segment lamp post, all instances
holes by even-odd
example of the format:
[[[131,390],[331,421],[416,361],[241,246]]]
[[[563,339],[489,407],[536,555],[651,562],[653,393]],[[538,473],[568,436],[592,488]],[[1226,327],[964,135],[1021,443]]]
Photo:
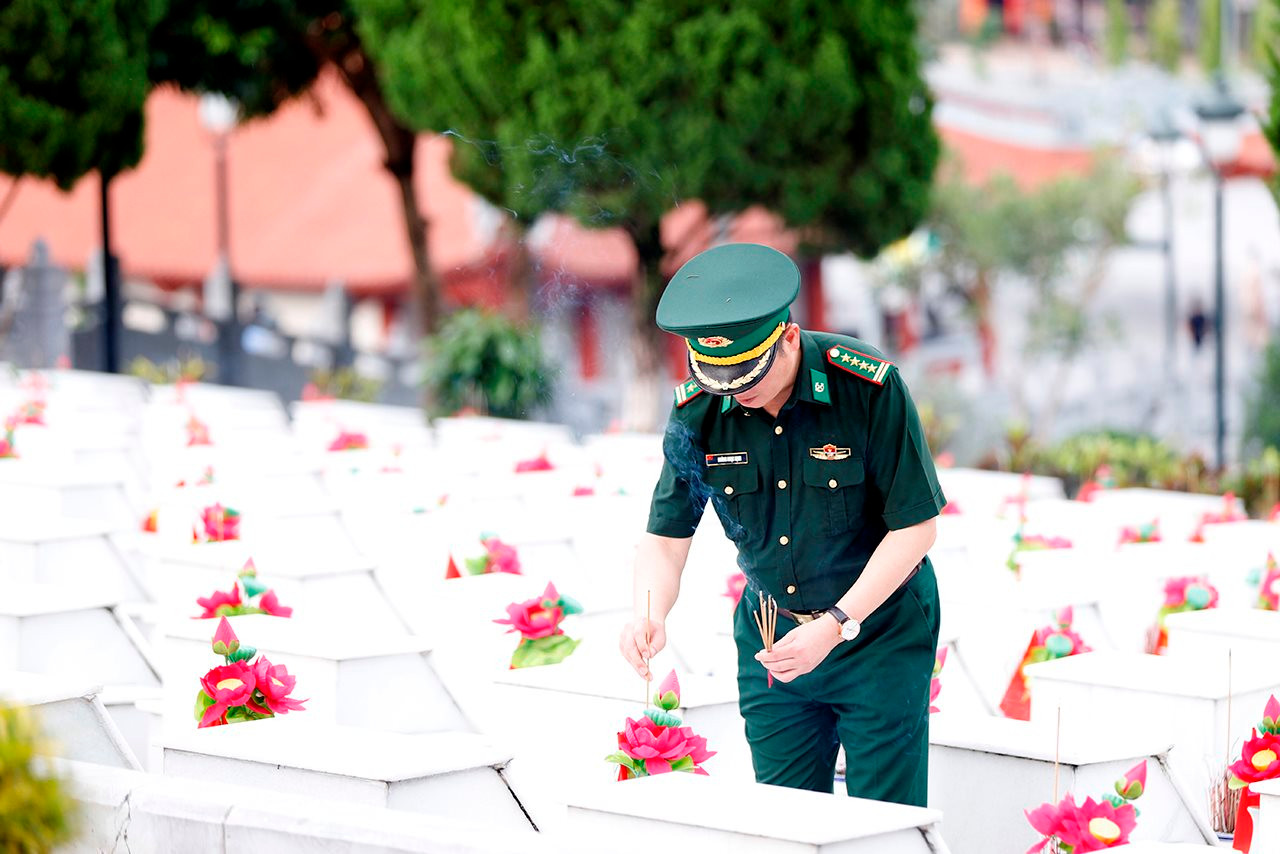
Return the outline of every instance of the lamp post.
[[[1164,382],[1166,394],[1172,392],[1176,354],[1177,298],[1175,270],[1173,252],[1173,214],[1170,167],[1171,148],[1183,136],[1165,108],[1156,114],[1148,129],[1148,136],[1156,143],[1160,162],[1159,169],[1161,195],[1163,212],[1163,225],[1161,247],[1165,265],[1164,336]]]
[[[1223,76],[1218,74],[1209,97],[1196,104],[1195,111],[1200,121],[1200,147],[1212,173],[1214,182],[1214,345],[1215,411],[1215,462],[1219,472],[1225,468],[1225,315],[1226,305],[1224,275],[1223,212],[1224,168],[1237,158],[1241,143],[1241,135],[1238,120],[1246,109],[1232,95]]]
[[[215,159],[215,212],[216,256],[214,268],[206,279],[204,289],[205,313],[219,324],[220,377],[225,384],[234,384],[236,377],[240,334],[237,309],[239,288],[231,271],[229,249],[229,214],[227,168],[227,147],[230,133],[238,122],[239,112],[237,103],[220,94],[204,94],[199,101],[198,114],[201,125],[212,134]]]

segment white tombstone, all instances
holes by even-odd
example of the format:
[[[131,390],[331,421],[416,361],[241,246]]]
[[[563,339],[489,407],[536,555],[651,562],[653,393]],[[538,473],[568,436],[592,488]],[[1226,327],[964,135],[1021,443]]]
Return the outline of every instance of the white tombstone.
[[[1264,852],[1280,851],[1280,779],[1252,783],[1249,788],[1259,795],[1258,813],[1254,817],[1254,826],[1251,851]]]
[[[1137,805],[1142,814],[1134,838],[1178,842],[1209,842],[1217,839],[1203,817],[1200,798],[1191,796],[1169,772],[1165,755],[1170,745],[1157,736],[1129,737],[1100,728],[1092,731],[1064,728],[1060,744],[1053,727],[1002,718],[969,716],[943,712],[930,720],[929,803],[946,817],[947,840],[954,854],[977,854],[1005,850],[1024,850],[1039,838],[1023,813],[1051,800],[1056,786],[1060,796],[1074,792],[1078,803],[1090,796],[1097,800],[1113,792],[1113,783],[1140,761],[1147,760],[1147,786]]]
[[[1176,659],[1170,656],[1093,652],[1028,666],[1025,670],[1031,696],[1031,721],[1051,725],[1060,708],[1063,728],[1091,732],[1102,723],[1123,732],[1148,731],[1169,739],[1174,746],[1169,761],[1195,791],[1207,787],[1209,763],[1220,763],[1233,741],[1247,734],[1272,693],[1280,689],[1280,668],[1249,671],[1236,670],[1229,676],[1225,654],[1221,661]]]
[[[138,515],[126,494],[124,480],[120,474],[106,471],[78,470],[68,466],[43,466],[25,463],[19,459],[0,466],[0,514],[17,519],[72,517],[94,520],[107,524],[111,530],[131,530],[137,525]]]
[[[8,671],[0,673],[0,699],[23,706],[31,707],[37,714],[41,729],[58,756],[72,760],[135,769],[140,767],[134,752],[107,713],[100,697],[101,687],[92,684],[65,681],[54,676]]]
[[[7,583],[34,583],[66,586],[84,590],[98,590],[118,601],[139,600],[146,598],[142,587],[135,578],[123,555],[109,536],[109,525],[91,520],[39,515],[26,518],[6,517],[0,524],[0,579]]]
[[[568,811],[568,827],[575,833],[586,833],[610,841],[611,851],[640,852],[656,850],[733,852],[742,854],[785,852],[821,854],[945,854],[948,850],[938,827],[943,815],[935,810],[736,781],[723,780],[676,772],[606,786],[584,787],[572,793]]]
[[[1280,669],[1280,613],[1258,609],[1242,610],[1215,608],[1168,615],[1166,619],[1169,641],[1167,653],[1170,657],[1205,659],[1220,667],[1230,649],[1233,668],[1245,673]]]
[[[315,798],[444,816],[495,829],[532,829],[528,818],[501,775],[510,756],[481,736],[465,732],[406,734],[320,724],[293,716],[163,735],[163,774],[260,787],[278,792],[302,794]]]
[[[404,733],[468,730],[472,728],[434,669],[431,641],[419,636],[380,634],[348,624],[339,618],[320,624],[263,615],[247,615],[228,618],[242,644],[254,647],[274,664],[285,665],[298,682],[292,697],[307,700],[306,713],[311,720]],[[159,655],[165,679],[165,730],[194,727],[193,706],[201,675],[224,662],[211,651],[211,640],[218,624],[216,620],[176,620],[166,625]]]

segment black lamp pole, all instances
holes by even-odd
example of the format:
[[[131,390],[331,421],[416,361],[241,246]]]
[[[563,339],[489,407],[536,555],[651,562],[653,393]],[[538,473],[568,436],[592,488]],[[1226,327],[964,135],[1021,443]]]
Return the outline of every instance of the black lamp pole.
[[[120,285],[117,266],[111,249],[109,187],[112,176],[100,171],[100,202],[102,245],[102,262],[104,290],[102,327],[103,333],[103,369],[109,373],[119,373],[119,336],[121,317]]]

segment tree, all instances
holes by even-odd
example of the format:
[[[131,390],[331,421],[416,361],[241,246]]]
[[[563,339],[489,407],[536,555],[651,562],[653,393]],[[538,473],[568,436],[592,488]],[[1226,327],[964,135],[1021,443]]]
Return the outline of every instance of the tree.
[[[636,243],[640,259],[634,294],[637,376],[655,380],[663,375],[662,338],[652,320],[664,283],[661,215],[687,199],[700,199],[713,217],[762,203],[809,236],[815,246],[848,248],[868,256],[911,229],[924,213],[939,144],[930,124],[930,98],[920,75],[912,4],[797,0],[711,5],[683,0],[571,0],[534,4],[504,0],[353,0],[381,67],[391,103],[415,128],[456,134],[453,172],[481,194],[526,222],[547,211],[568,212],[589,226],[622,226]]]
[[[435,331],[440,320],[440,284],[429,263],[428,231],[414,192],[416,134],[389,109],[375,64],[359,32],[358,20],[351,4],[341,0],[194,0],[172,3],[167,15],[154,29],[150,44],[150,76],[154,83],[172,82],[188,90],[221,92],[236,99],[248,115],[265,115],[310,86],[323,68],[332,67],[365,108],[382,143],[385,167],[399,188],[407,238],[414,264],[413,293],[418,306],[418,321],[427,333]]]
[[[1117,66],[1123,64],[1128,57],[1128,53],[1131,25],[1130,27],[1129,13],[1126,0],[1107,0],[1106,5],[1105,38],[1105,53],[1107,61],[1110,65]]]
[[[1148,32],[1150,41],[1149,50],[1151,61],[1167,71],[1176,73],[1180,65],[1182,49],[1181,3],[1177,0],[1155,0],[1150,13]]]
[[[1207,74],[1219,70],[1222,66],[1223,59],[1222,55],[1221,0],[1200,0],[1199,54],[1202,70]]]
[[[1263,131],[1278,161],[1280,161],[1280,0],[1259,0],[1257,25],[1264,34],[1259,41],[1266,47],[1263,53],[1262,68],[1270,88],[1270,100],[1267,113],[1263,121]],[[1272,178],[1272,193],[1280,203],[1280,174]]]

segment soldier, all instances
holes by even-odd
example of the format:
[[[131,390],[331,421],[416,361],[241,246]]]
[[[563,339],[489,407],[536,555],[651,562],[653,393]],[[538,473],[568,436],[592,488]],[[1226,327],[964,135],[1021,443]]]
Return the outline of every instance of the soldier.
[[[748,586],[734,613],[740,705],[758,782],[831,792],[838,746],[845,747],[849,795],[922,806],[926,803],[929,692],[939,628],[938,586],[927,552],[935,540],[935,518],[946,505],[913,401],[892,363],[857,338],[801,330],[788,313],[799,289],[800,271],[786,255],[764,246],[734,243],[707,250],[684,264],[671,280],[656,311],[659,327],[686,338],[691,378],[677,388],[664,443],[664,463],[635,565],[636,612],[620,638],[621,652],[642,677],[648,674],[648,660],[666,645],[665,619],[675,602],[690,543],[709,498],[736,549]],[[752,615],[761,592],[778,600],[778,639],[766,653]],[[653,609],[646,623],[646,596]]]

